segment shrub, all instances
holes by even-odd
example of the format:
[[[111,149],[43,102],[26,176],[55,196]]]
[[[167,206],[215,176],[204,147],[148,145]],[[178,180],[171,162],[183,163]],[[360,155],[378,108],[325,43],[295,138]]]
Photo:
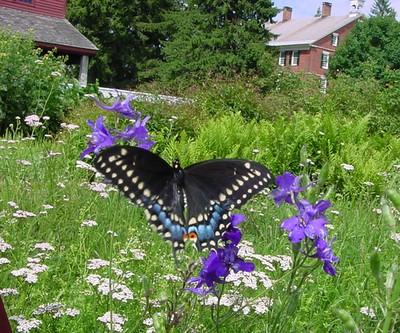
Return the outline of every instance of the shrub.
[[[79,101],[80,91],[77,84],[69,85],[72,81],[68,74],[68,69],[65,63],[66,58],[56,57],[52,51],[42,55],[42,50],[35,49],[33,40],[27,36],[15,35],[8,31],[0,31],[0,70],[2,74],[0,78],[0,134],[4,134],[9,125],[16,126],[18,119],[24,120],[28,115],[38,115],[41,123],[44,116],[49,117],[45,124],[48,130],[54,132],[58,130],[59,124],[69,109]],[[30,128],[22,124],[24,132],[28,132]]]

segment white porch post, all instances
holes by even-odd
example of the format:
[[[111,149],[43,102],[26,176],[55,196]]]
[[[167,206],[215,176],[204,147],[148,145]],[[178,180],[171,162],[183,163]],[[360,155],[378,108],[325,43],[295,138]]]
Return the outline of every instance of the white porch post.
[[[89,57],[86,55],[82,55],[80,60],[79,73],[79,81],[80,85],[85,87],[87,85],[88,75],[88,71]]]

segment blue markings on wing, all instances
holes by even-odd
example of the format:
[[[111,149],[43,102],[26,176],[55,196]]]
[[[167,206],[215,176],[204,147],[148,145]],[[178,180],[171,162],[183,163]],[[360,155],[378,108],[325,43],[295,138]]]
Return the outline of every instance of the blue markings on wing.
[[[184,241],[183,236],[187,234],[186,228],[181,225],[180,221],[172,221],[170,217],[168,217],[167,212],[164,211],[162,206],[156,203],[154,203],[149,210],[152,215],[156,217],[154,220],[150,219],[151,222],[156,228],[159,233],[163,234],[166,240],[182,242]]]

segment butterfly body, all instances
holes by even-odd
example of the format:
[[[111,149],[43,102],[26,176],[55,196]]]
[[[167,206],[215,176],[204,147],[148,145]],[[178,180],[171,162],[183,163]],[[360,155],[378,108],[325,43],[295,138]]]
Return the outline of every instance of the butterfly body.
[[[254,194],[258,193],[273,181],[273,176],[263,165],[251,161],[236,159],[217,159],[200,162],[182,169],[177,161],[172,166],[155,154],[141,148],[126,146],[115,146],[105,150],[99,154],[95,161],[95,168],[115,185],[128,197],[133,204],[145,208],[146,214],[152,228],[164,236],[165,240],[172,244],[174,250],[182,249],[187,239],[194,240],[196,245],[199,250],[216,246],[218,241],[230,224],[230,210],[240,207],[250,199]]]

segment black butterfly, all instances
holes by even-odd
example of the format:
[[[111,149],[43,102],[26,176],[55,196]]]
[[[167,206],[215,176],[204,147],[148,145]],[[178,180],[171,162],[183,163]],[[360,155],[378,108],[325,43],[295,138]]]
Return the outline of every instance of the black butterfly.
[[[146,209],[146,214],[152,227],[159,233],[163,235],[166,241],[172,244],[174,251],[183,248],[187,238],[194,240],[196,245],[199,250],[216,247],[218,241],[230,224],[230,219],[229,211],[242,206],[254,195],[258,193],[273,182],[273,176],[267,168],[256,162],[237,159],[214,159],[194,164],[182,169],[176,161],[172,167],[157,155],[147,150],[135,147],[125,146],[114,146],[101,152],[97,157],[94,164],[96,169],[115,185],[129,198],[132,203]]]

